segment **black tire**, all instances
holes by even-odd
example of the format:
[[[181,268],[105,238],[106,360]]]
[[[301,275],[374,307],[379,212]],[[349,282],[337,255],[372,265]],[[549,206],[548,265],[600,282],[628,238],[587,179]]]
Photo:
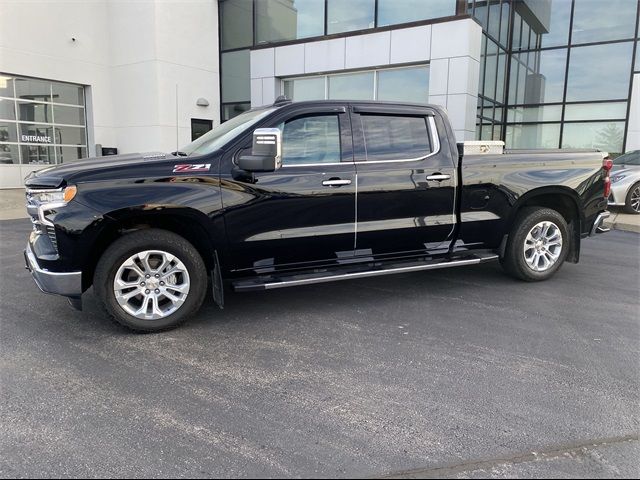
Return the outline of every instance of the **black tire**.
[[[128,234],[120,238],[110,245],[103,254],[97,265],[94,276],[94,290],[110,317],[116,322],[132,330],[139,332],[155,332],[175,328],[184,322],[199,309],[203,302],[207,289],[207,273],[205,265],[200,255],[193,245],[179,235],[168,231],[157,229],[145,229]],[[116,274],[123,263],[133,255],[147,250],[160,250],[171,254],[178,258],[186,268],[189,278],[189,290],[183,303],[173,312],[162,318],[152,320],[142,319],[128,313],[117,302],[113,286]]]
[[[638,182],[632,186],[626,196],[625,200],[625,204],[623,208],[624,212],[630,214],[640,214],[640,210],[635,210],[631,204],[632,200],[632,196],[640,194],[640,182]]]
[[[571,243],[569,229],[566,221],[560,213],[552,209],[540,207],[526,207],[519,212],[509,236],[504,256],[501,260],[504,270],[510,275],[518,279],[531,282],[546,280],[555,274],[560,268],[566,259]],[[547,221],[556,225],[562,237],[562,243],[558,258],[549,268],[543,271],[536,271],[525,261],[525,240],[530,231],[538,224]]]

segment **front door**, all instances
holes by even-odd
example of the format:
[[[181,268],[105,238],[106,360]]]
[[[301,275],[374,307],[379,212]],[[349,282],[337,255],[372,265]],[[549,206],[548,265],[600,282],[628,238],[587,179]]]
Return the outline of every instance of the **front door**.
[[[232,159],[223,160],[222,173],[222,182],[231,182],[223,191],[226,228],[232,262],[237,273],[266,273],[277,270],[337,264],[353,258],[355,235],[355,177],[349,116],[345,107],[340,105],[324,105],[320,107],[287,108],[284,113],[259,126],[280,128],[282,132],[282,167],[273,172],[248,174],[231,165]],[[244,150],[238,150],[233,154],[235,159]],[[248,148],[251,142],[249,137],[243,147]]]
[[[391,256],[434,254],[446,252],[453,234],[455,223],[455,193],[457,181],[454,158],[448,147],[444,124],[435,111],[424,107],[369,105],[354,106],[352,119],[357,177],[357,253],[360,258],[383,258]],[[439,132],[445,135],[441,141]],[[439,121],[441,128],[435,127]]]

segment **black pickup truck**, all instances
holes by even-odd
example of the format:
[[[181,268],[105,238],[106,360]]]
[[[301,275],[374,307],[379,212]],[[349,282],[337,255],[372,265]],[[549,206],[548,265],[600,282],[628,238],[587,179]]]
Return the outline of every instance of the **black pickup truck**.
[[[74,307],[81,308],[81,294],[92,286],[114,320],[136,331],[156,331],[176,326],[199,309],[209,288],[217,305],[223,307],[225,286],[239,292],[475,264],[498,259],[508,273],[527,282],[550,278],[565,261],[579,262],[581,239],[604,230],[611,161],[596,151],[542,153],[538,151],[467,155],[455,138],[445,112],[439,106],[355,101],[291,102],[280,98],[274,105],[249,111],[227,122],[177,152],[89,159],[32,173],[26,180],[27,208],[34,226],[25,253],[26,264],[41,291],[66,296]]]

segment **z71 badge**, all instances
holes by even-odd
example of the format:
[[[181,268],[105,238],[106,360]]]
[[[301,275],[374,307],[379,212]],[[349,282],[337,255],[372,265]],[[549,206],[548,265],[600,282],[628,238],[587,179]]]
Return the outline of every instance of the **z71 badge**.
[[[174,166],[173,173],[202,172],[207,172],[211,169],[211,164],[210,163],[206,164],[182,164]]]

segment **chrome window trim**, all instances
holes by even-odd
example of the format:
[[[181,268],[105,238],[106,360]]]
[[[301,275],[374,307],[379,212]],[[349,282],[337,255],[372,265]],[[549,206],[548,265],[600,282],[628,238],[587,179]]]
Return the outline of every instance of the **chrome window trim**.
[[[342,162],[320,163],[298,164],[283,165],[279,168],[285,168],[306,167],[329,166],[346,165],[352,165],[355,163],[351,161],[352,162]]]
[[[292,165],[282,165],[282,168],[307,167],[328,166],[346,165],[383,164],[390,163],[413,162],[421,161],[439,153],[441,149],[441,146],[435,121],[433,115],[427,115],[427,121],[429,128],[429,132],[431,136],[431,140],[433,151],[425,156],[418,157],[407,159],[383,160],[349,162],[325,163],[316,163]]]
[[[356,164],[380,164],[389,163],[412,162],[421,161],[439,153],[441,148],[434,117],[433,115],[427,115],[427,121],[429,128],[429,132],[431,135],[431,140],[433,151],[430,153],[424,156],[407,159],[383,160],[363,161],[353,162]]]

